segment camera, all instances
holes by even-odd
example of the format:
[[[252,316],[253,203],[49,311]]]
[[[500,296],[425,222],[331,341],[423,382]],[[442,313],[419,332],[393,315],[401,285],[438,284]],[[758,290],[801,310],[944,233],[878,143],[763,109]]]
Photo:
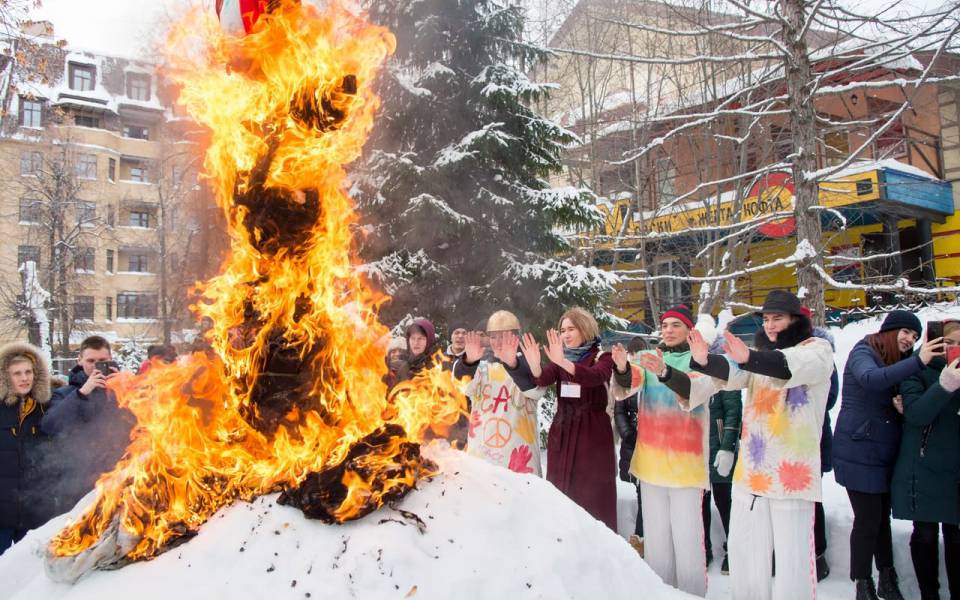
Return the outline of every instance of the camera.
[[[118,373],[120,369],[118,363],[112,360],[108,361],[97,361],[95,364],[95,368],[105,376],[108,376],[116,371]]]
[[[929,341],[939,338],[943,337],[944,324],[943,321],[928,321],[926,325],[927,333],[926,340]]]

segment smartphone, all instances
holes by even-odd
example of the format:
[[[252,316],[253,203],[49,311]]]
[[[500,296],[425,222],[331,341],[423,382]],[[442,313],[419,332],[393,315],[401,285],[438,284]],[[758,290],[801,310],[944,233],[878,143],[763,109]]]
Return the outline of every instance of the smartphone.
[[[943,321],[927,321],[927,342],[932,340],[943,337]]]
[[[115,361],[109,360],[111,361],[97,361],[95,364],[95,368],[99,371],[105,376],[108,376],[116,371],[113,370],[119,371],[119,365]]]
[[[948,346],[946,349],[946,359],[948,365],[952,364],[957,358],[960,358],[960,346]]]

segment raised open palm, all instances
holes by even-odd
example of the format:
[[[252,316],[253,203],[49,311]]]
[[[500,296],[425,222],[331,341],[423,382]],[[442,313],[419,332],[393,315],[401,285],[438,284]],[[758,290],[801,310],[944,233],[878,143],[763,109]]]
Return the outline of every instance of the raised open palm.
[[[558,333],[555,329],[549,329],[547,333],[548,344],[543,347],[550,361],[560,366],[565,359],[563,350],[563,346]]]
[[[468,332],[465,336],[465,361],[471,364],[475,363],[482,358],[484,351],[482,341],[482,336],[476,332]]]
[[[538,377],[542,374],[540,349],[538,343],[531,333],[525,333],[520,341],[520,348],[529,366],[531,373],[534,377]]]

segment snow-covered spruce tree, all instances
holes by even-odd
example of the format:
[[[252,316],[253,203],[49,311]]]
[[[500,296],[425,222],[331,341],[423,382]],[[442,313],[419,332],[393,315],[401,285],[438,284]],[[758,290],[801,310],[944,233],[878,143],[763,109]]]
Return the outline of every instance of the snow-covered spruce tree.
[[[380,84],[382,106],[353,190],[361,210],[365,233],[362,250],[368,271],[394,299],[382,312],[387,324],[407,314],[424,315],[442,327],[454,320],[471,325],[500,307],[515,311],[526,325],[537,328],[553,323],[566,306],[582,305],[610,324],[613,318],[604,309],[615,279],[608,273],[568,261],[572,248],[562,234],[599,225],[601,218],[592,193],[582,188],[552,188],[547,178],[559,169],[562,146],[575,140],[574,135],[530,110],[530,104],[547,92],[550,86],[528,80],[522,68],[544,58],[545,50],[520,43],[525,14],[518,5],[497,0],[427,0],[416,2],[381,0],[370,5],[372,15],[397,35],[397,51]]]

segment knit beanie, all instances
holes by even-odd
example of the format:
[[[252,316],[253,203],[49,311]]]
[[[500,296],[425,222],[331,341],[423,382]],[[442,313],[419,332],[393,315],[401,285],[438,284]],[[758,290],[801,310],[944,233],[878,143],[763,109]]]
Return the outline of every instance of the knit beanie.
[[[803,308],[800,300],[797,296],[790,292],[785,290],[772,290],[767,296],[762,306],[761,314],[772,313],[781,313],[789,315],[804,316]]]
[[[387,348],[388,353],[393,350],[407,350],[407,343],[406,338],[396,337],[390,338]]]
[[[921,322],[915,314],[909,311],[903,310],[894,310],[888,313],[881,326],[880,332],[884,332],[892,330],[906,329],[911,330],[916,332],[918,337],[922,335],[922,326]]]
[[[691,309],[685,305],[681,304],[663,313],[660,319],[661,323],[667,318],[675,318],[683,322],[688,328],[693,329],[694,327],[693,315]]]

